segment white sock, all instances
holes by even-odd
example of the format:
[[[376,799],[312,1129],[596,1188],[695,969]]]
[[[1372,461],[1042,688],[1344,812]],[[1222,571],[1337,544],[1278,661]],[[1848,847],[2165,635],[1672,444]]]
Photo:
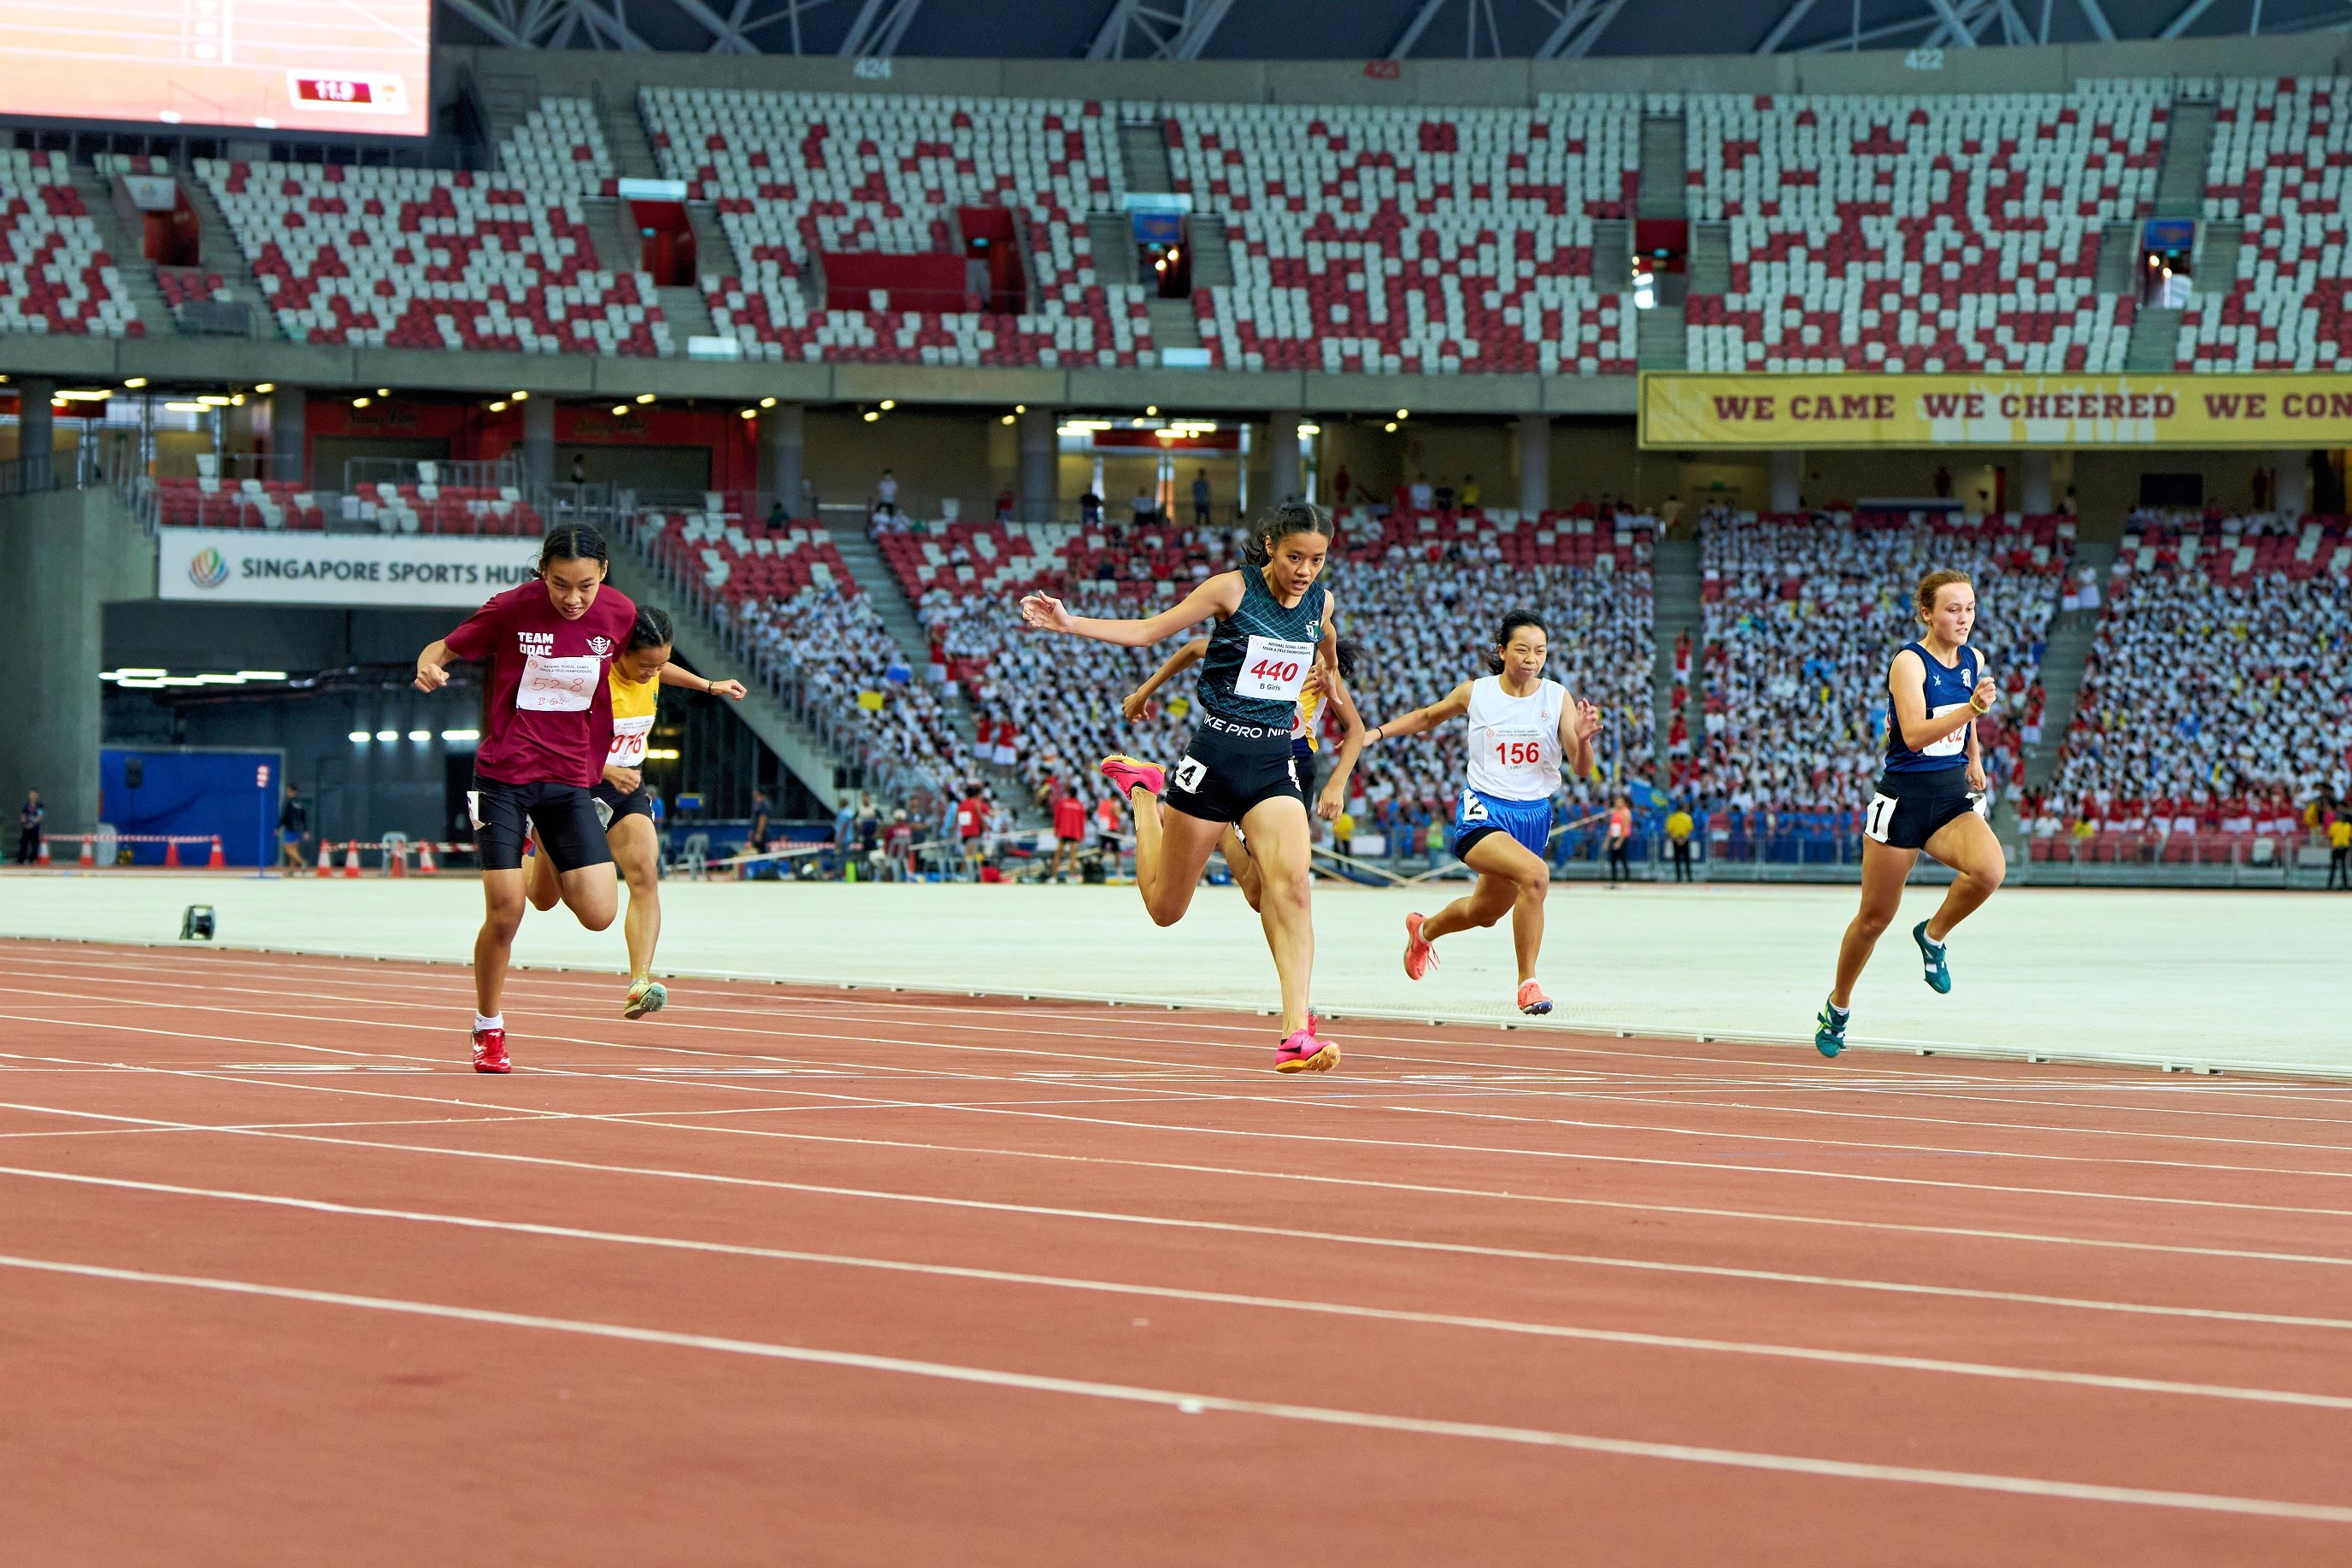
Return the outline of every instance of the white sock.
[[[1850,1017],[1850,1008],[1841,1008],[1833,1002],[1828,1002],[1826,1006],[1832,1016],[1840,1019],[1843,1019]]]
[[[489,1030],[503,1030],[503,1014],[486,1017],[476,1013],[473,1027],[476,1033]]]

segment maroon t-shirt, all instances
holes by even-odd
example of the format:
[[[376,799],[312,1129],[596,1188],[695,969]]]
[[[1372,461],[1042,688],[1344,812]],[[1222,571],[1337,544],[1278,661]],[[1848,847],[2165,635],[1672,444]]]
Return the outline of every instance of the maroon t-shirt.
[[[507,784],[559,783],[593,787],[602,777],[612,727],[607,665],[625,646],[637,613],[632,600],[608,585],[601,588],[583,616],[568,622],[554,609],[544,583],[535,579],[493,597],[445,640],[461,658],[488,660],[486,733],[477,751],[476,770],[482,777]]]

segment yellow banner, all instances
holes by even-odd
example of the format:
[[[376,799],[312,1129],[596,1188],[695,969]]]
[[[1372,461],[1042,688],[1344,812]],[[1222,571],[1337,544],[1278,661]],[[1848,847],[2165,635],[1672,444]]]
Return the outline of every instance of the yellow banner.
[[[1681,449],[1873,447],[2334,447],[2352,445],[2352,376],[2307,374],[1956,375],[1846,373],[1731,374],[1654,371],[1640,376],[1640,442],[1643,447]]]

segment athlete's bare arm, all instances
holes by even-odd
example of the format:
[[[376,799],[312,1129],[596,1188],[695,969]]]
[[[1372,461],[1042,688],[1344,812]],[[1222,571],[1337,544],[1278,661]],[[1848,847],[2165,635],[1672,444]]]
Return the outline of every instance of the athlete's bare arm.
[[[1376,726],[1370,738],[1374,741],[1423,733],[1467,714],[1474,682],[1465,681],[1437,703],[1420,707]]]
[[[1895,654],[1888,678],[1899,732],[1906,747],[1916,752],[1948,737],[1990,709],[1998,697],[1998,688],[1989,676],[1979,681],[1969,703],[1937,718],[1927,716],[1925,692],[1926,673],[1922,657],[1907,647]]]
[[[740,682],[733,680],[710,681],[674,663],[666,663],[657,674],[660,685],[681,687],[688,690],[724,696],[740,701],[746,695],[746,689]]]
[[[1331,776],[1320,791],[1314,810],[1326,821],[1337,820],[1345,803],[1349,779],[1366,743],[1367,729],[1337,667],[1337,645],[1336,619],[1327,595],[1324,633],[1319,657],[1329,660],[1328,666],[1319,672],[1327,699],[1341,720],[1343,737]]]
[[[1022,599],[1021,608],[1025,623],[1035,629],[1059,632],[1129,647],[1146,647],[1209,620],[1228,617],[1239,608],[1245,590],[1239,570],[1216,574],[1200,584],[1174,608],[1138,620],[1084,617],[1071,614],[1061,599],[1035,592]]]
[[[447,684],[446,665],[457,661],[457,656],[445,641],[437,639],[419,654],[414,684],[417,690],[429,693],[439,689]]]
[[[1563,760],[1573,778],[1585,779],[1591,777],[1595,765],[1595,738],[1602,725],[1602,716],[1595,704],[1575,698],[1573,693],[1564,691],[1559,731]]]
[[[1139,686],[1122,701],[1122,714],[1130,721],[1137,719],[1152,695],[1173,677],[1200,662],[1205,655],[1208,646],[1208,638],[1198,638],[1186,643],[1173,653]]]

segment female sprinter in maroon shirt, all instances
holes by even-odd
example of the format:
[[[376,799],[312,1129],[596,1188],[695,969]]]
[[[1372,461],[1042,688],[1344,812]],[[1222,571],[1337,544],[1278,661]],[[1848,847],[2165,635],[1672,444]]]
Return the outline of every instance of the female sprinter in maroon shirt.
[[[427,693],[445,685],[451,662],[478,659],[488,661],[487,714],[468,801],[482,871],[487,915],[474,948],[477,1011],[473,1027],[473,1066],[480,1073],[509,1071],[500,1000],[512,943],[527,905],[521,849],[530,829],[557,873],[562,898],[589,931],[604,931],[615,918],[618,899],[613,858],[590,791],[601,779],[612,727],[607,666],[625,646],[637,612],[633,601],[604,585],[610,566],[606,544],[593,527],[563,524],[543,540],[537,579],[497,595],[446,638],[430,644],[419,656],[415,685]]]

